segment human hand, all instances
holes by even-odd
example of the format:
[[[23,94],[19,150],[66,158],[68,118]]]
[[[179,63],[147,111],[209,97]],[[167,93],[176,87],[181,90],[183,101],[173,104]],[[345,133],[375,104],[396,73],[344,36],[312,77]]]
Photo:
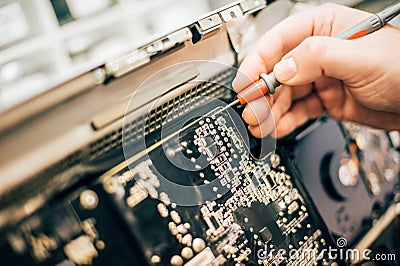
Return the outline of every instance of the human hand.
[[[243,61],[233,84],[233,88],[239,92],[258,79],[260,74],[273,71],[278,81],[283,84],[275,93],[255,100],[247,104],[242,114],[243,118],[249,125],[249,129],[254,136],[261,137],[272,134],[279,138],[285,136],[310,119],[316,118],[326,112],[335,119],[352,121],[387,130],[400,129],[400,29],[389,24],[376,32],[355,40],[344,40],[328,37],[337,35],[371,15],[365,12],[333,4],[326,4],[293,16],[281,22],[263,36]],[[276,125],[276,132],[272,131]]]

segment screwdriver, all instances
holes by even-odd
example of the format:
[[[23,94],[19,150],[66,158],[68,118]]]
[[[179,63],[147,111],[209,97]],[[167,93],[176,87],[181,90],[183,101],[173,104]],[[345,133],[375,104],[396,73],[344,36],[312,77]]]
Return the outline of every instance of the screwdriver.
[[[396,17],[400,12],[400,3],[393,5],[378,13],[371,15],[371,16],[345,31],[337,36],[337,38],[351,40],[359,38],[371,33],[381,28],[392,19]],[[238,104],[244,104],[260,97],[267,94],[274,94],[276,90],[281,84],[276,78],[273,72],[269,73],[271,74],[262,73],[259,80],[250,85],[245,89],[237,94],[237,99],[223,108],[225,110],[234,106]]]

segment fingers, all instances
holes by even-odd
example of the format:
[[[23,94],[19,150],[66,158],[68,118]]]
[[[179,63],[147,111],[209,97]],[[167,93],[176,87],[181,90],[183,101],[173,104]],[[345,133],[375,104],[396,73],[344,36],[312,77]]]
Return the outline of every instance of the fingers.
[[[312,93],[302,100],[294,103],[291,109],[281,117],[279,121],[276,121],[276,137],[279,138],[283,137],[291,133],[295,129],[299,126],[303,124],[310,119],[316,118],[323,114],[324,111],[323,106],[320,100],[316,94]]]
[[[274,138],[275,132],[274,133],[275,128],[275,123],[274,119],[272,115],[270,115],[266,120],[262,121],[260,125],[254,126],[248,126],[249,130],[253,136],[257,138],[261,138],[271,134]]]
[[[392,130],[400,130],[400,114],[391,112],[379,111],[368,108],[361,104],[353,98],[347,90],[345,92],[346,98],[345,103],[343,107],[342,114],[343,114],[342,119],[351,121],[367,125],[372,127],[384,129],[389,131]]]
[[[311,85],[301,86],[293,88],[285,85],[282,85],[274,96],[275,96],[274,102],[268,101],[264,98],[260,98],[253,101],[248,104],[242,114],[244,121],[250,126],[250,130],[260,137],[272,133],[271,130],[270,123],[274,121],[278,122],[281,117],[289,110],[292,104],[292,101],[304,98],[311,92]],[[258,125],[260,125],[260,129],[257,129]],[[263,133],[261,135],[261,129],[263,129]],[[272,115],[272,119],[268,117]],[[267,119],[271,120],[266,121]],[[271,128],[274,129],[275,127]]]
[[[292,90],[287,86],[282,86],[277,94],[275,94],[275,103],[272,99],[272,95],[269,95],[268,100],[264,97],[254,100],[247,104],[242,114],[244,121],[251,126],[256,126],[260,124],[265,120],[272,114],[276,120],[278,118],[290,108],[292,100]]]
[[[342,81],[328,77],[322,76],[314,82],[315,91],[322,102],[324,107],[331,117],[338,120],[343,118],[343,107],[345,103],[345,89]]]
[[[260,73],[267,73],[273,70],[277,80],[286,85],[279,88],[276,95],[270,113],[268,105],[265,100],[258,99],[248,104],[243,115],[244,120],[249,124],[249,130],[257,137],[262,137],[274,131],[274,118],[276,122],[276,133],[278,138],[286,135],[308,120],[320,116],[326,109],[335,119],[348,119],[363,122],[370,120],[372,125],[397,127],[387,119],[379,119],[381,113],[366,108],[369,99],[355,101],[353,97],[362,95],[362,92],[356,89],[365,85],[371,79],[379,80],[378,74],[373,67],[374,61],[379,61],[378,55],[372,55],[368,36],[360,40],[347,41],[324,36],[335,36],[370,15],[361,11],[334,5],[324,5],[310,11],[298,14],[285,20],[277,25],[263,36],[244,60],[232,85],[235,90],[239,92],[253,82],[259,80]],[[315,92],[311,92],[311,83],[315,84]],[[348,89],[353,92],[350,96]],[[393,116],[387,115],[394,120]]]
[[[310,36],[316,35],[321,36],[335,36],[348,27],[360,21],[368,15],[368,13],[336,5],[329,4],[320,6],[311,10],[297,14],[286,19],[269,31],[258,41],[253,49],[246,57],[240,66],[238,74],[232,84],[234,89],[239,92],[253,82],[259,79],[259,74],[270,72],[275,64],[280,61],[283,56],[301,43],[305,39]]]
[[[308,84],[318,79],[323,75],[342,80],[348,80],[352,78],[354,74],[359,72],[363,69],[363,65],[368,64],[368,58],[366,58],[366,51],[360,46],[358,41],[350,41],[327,37],[309,37],[298,46],[286,55],[282,61],[275,65],[274,69],[274,73],[277,79],[282,83],[293,86]]]
[[[277,136],[280,137],[288,134],[295,128],[310,119],[322,114],[325,108],[335,118],[340,118],[343,116],[342,109],[344,102],[344,97],[342,84],[338,79],[323,76],[326,74],[332,76],[336,75],[341,79],[347,79],[346,75],[350,75],[359,70],[360,63],[358,59],[359,54],[354,51],[353,42],[346,42],[343,40],[325,37],[314,37],[308,39],[288,54],[290,58],[282,61],[276,65],[274,71],[278,79],[283,78],[289,80],[284,83],[296,87],[281,86],[279,95],[272,107],[272,112],[277,123]],[[261,101],[256,101],[254,104],[250,103],[250,107],[242,117],[251,125],[251,131],[257,136],[264,136],[269,133],[271,126],[266,113],[266,107],[261,104]],[[315,81],[317,95],[307,96],[311,88],[309,84]],[[292,101],[306,96],[304,100],[298,102],[286,113],[292,104]],[[287,64],[284,71],[278,69],[285,63]]]
[[[281,117],[285,113],[289,110],[292,104],[294,94],[292,88],[289,87],[285,85],[281,87],[281,93],[275,102],[272,106],[271,110],[275,121],[278,122]]]
[[[309,94],[311,92],[312,88],[311,84],[306,84],[306,85],[291,87],[290,87],[286,85],[281,85],[288,87],[292,94],[293,100],[297,100],[303,98]]]
[[[289,87],[283,85],[276,98],[276,99],[271,108],[266,101],[261,98],[255,100],[251,102],[246,106],[245,110],[242,115],[244,120],[249,124],[249,130],[253,136],[260,138],[270,134],[275,135],[275,120],[280,118],[282,114],[286,112],[290,108],[292,100],[292,93]]]
[[[267,118],[270,114],[271,109],[267,99],[265,97],[261,97],[247,104],[242,114],[243,119],[250,125],[254,126],[259,124],[263,121],[267,119]]]
[[[237,75],[232,84],[234,89],[239,92],[253,82],[259,79],[260,73],[269,73],[274,65],[282,58],[282,56],[288,52],[301,42],[301,40],[310,35],[312,27],[312,22],[306,14],[298,14],[285,20],[281,23],[280,23],[265,34],[260,39],[242,62]],[[304,23],[304,27],[302,27],[302,33],[295,31],[297,34],[292,34],[298,21],[303,21],[300,23]]]
[[[260,73],[267,73],[268,71],[265,63],[262,57],[257,50],[253,49],[246,57],[241,64],[239,68],[235,78],[232,83],[232,87],[236,92],[240,92],[251,84],[259,79]]]

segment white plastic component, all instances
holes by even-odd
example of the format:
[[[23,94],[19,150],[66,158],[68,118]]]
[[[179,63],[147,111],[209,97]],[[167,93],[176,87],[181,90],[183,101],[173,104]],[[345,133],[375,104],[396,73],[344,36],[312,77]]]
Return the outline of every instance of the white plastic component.
[[[100,11],[104,9],[112,4],[112,0],[84,0],[86,1],[78,0],[66,0],[66,2],[68,6],[70,12],[73,17],[78,18],[84,17],[95,13]]]
[[[29,26],[27,21],[23,10],[19,2],[14,2],[7,5],[0,7],[0,47],[18,40],[26,36],[29,30]]]

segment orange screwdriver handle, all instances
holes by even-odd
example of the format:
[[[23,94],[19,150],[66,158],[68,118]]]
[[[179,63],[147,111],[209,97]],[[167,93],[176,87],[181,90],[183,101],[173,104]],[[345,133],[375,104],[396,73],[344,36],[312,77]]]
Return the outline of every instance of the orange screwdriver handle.
[[[239,100],[240,104],[245,104],[264,95],[268,92],[265,82],[261,79],[249,85],[246,89],[245,89],[238,94],[237,97]]]
[[[257,81],[250,85],[245,89],[238,94],[237,97],[238,98],[240,103],[243,104],[247,103],[251,101],[267,94],[267,93],[272,94],[274,94],[277,87],[281,85],[279,81],[277,81],[273,73],[267,74],[262,73],[260,76],[260,80]]]

